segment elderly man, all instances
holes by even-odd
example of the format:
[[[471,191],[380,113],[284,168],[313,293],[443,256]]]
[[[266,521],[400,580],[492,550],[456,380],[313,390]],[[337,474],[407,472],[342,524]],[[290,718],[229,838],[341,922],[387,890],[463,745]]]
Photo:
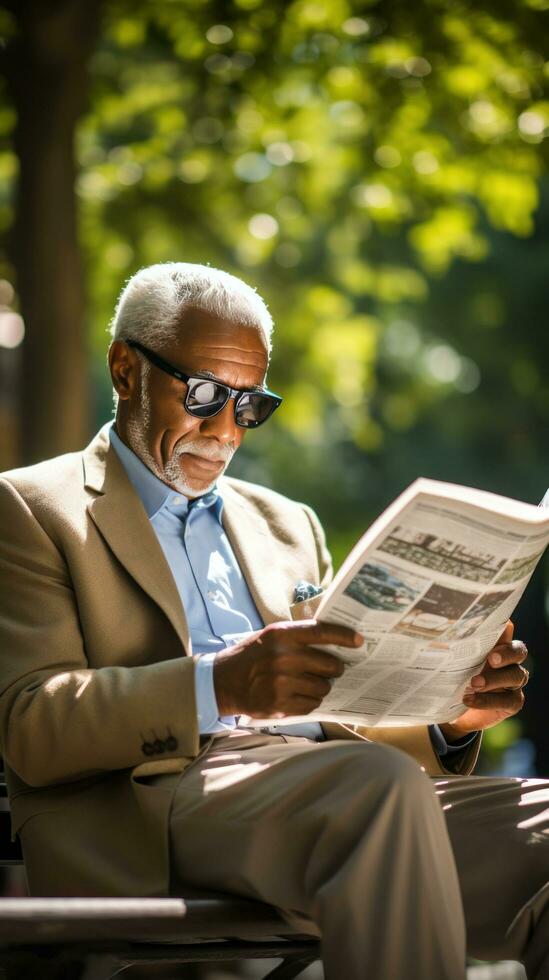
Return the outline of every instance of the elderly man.
[[[353,730],[335,725],[284,726],[283,716],[308,713],[320,703],[342,663],[317,645],[359,645],[362,639],[346,628],[314,622],[311,603],[295,604],[295,586],[302,580],[322,589],[332,572],[320,525],[312,510],[264,488],[222,476],[247,431],[265,423],[282,400],[265,386],[272,321],[256,292],[232,276],[206,267],[176,263],[143,269],[124,288],[114,317],[109,362],[117,400],[116,423],[105,426],[86,450],[4,475],[1,485],[1,731],[15,826],[22,842],[31,892],[40,895],[166,895],[196,884],[250,896],[272,903],[321,939],[327,978],[404,980],[464,980],[465,931],[471,952],[482,958],[524,958],[531,978],[548,979],[549,786],[543,782],[470,778],[481,730],[516,712],[522,704],[525,650],[508,628],[473,684],[459,721],[436,728]],[[242,715],[273,718],[274,727],[253,733],[238,722]]]

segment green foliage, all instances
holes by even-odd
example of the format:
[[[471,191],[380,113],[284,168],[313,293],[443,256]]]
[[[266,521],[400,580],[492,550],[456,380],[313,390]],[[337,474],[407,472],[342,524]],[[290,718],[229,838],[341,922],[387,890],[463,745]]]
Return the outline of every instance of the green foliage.
[[[521,720],[515,716],[501,722],[492,728],[486,730],[483,735],[482,748],[481,771],[487,774],[500,770],[505,761],[506,755],[523,735]]]
[[[419,5],[385,0],[216,0],[105,0],[101,39],[90,65],[89,108],[78,131],[80,226],[89,287],[90,331],[98,391],[97,420],[109,410],[110,396],[103,368],[107,326],[121,283],[141,265],[172,259],[207,262],[229,269],[257,286],[271,306],[278,327],[270,381],[286,395],[269,432],[250,437],[236,464],[241,472],[315,501],[330,526],[338,555],[385,500],[418,471],[471,479],[502,490],[514,436],[489,467],[505,423],[532,455],[538,430],[527,421],[534,412],[545,425],[549,406],[539,368],[538,333],[516,332],[520,303],[514,268],[533,232],[541,179],[545,171],[543,139],[549,116],[541,0],[424,0]],[[9,222],[9,187],[17,170],[7,143],[14,116],[7,107],[0,114],[5,149],[0,154],[0,224]],[[539,322],[541,303],[536,279],[529,304]],[[505,405],[493,413],[504,385]]]
[[[104,350],[105,330],[120,283],[140,265],[174,258],[218,264],[253,282],[268,299],[278,325],[271,379],[287,396],[269,435],[247,441],[240,469],[304,496],[312,494],[321,510],[333,514],[344,501],[345,518],[331,517],[344,548],[358,521],[365,523],[362,484],[367,478],[372,509],[386,499],[369,473],[410,433],[429,458],[421,427],[441,428],[441,441],[470,438],[480,419],[492,430],[492,406],[477,392],[500,355],[492,349],[504,325],[499,281],[453,297],[451,311],[445,308],[449,269],[486,268],[490,249],[501,247],[491,228],[517,236],[531,236],[544,164],[542,139],[547,121],[542,21],[531,4],[429,0],[420,4],[298,0],[291,2],[188,3],[108,1],[101,43],[92,61],[90,109],[79,130],[81,226],[89,273],[91,322],[95,350]],[[531,398],[536,355],[515,355],[515,339],[504,370],[517,397]],[[355,483],[340,474],[343,461],[352,462]]]

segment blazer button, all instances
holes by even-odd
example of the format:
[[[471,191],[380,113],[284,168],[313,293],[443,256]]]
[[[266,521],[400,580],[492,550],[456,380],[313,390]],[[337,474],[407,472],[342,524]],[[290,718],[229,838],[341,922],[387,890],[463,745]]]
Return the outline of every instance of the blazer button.
[[[142,751],[145,755],[149,756],[155,753],[154,745],[150,742],[144,741],[141,747]]]
[[[178,740],[171,734],[165,741],[165,749],[168,751],[175,751],[178,747]]]
[[[164,741],[160,739],[156,739],[153,743],[153,749],[155,754],[162,754],[165,750],[165,745]]]

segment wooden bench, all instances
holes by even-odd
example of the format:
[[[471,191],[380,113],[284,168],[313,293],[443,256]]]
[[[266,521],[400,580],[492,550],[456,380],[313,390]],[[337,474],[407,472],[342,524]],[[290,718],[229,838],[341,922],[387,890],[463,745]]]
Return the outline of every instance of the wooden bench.
[[[93,974],[94,980],[109,980],[120,970],[131,965],[210,963],[244,959],[282,958],[282,962],[267,974],[264,980],[293,980],[320,955],[318,940],[299,935],[284,921],[275,908],[261,903],[228,895],[193,891],[192,897],[155,899],[49,898],[0,898],[0,965],[8,980],[25,980],[38,977],[42,980],[72,980]],[[9,803],[4,782],[0,780],[0,868],[23,864],[19,841],[11,842]]]

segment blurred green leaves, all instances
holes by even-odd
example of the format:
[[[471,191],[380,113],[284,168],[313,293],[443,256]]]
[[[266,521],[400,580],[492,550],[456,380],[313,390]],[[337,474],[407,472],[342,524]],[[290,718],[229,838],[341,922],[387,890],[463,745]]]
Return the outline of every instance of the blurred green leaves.
[[[350,522],[361,498],[360,485],[339,476],[340,457],[365,477],[375,459],[383,463],[395,440],[414,432],[422,447],[421,425],[435,423],[444,439],[469,438],[479,418],[489,427],[490,409],[482,388],[492,368],[490,348],[506,316],[497,282],[476,286],[470,298],[458,289],[450,314],[437,308],[438,282],[464,263],[485,267],[495,240],[492,228],[518,237],[531,236],[545,162],[543,138],[547,124],[546,74],[541,17],[523,0],[475,3],[464,0],[426,0],[421,4],[303,0],[284,2],[195,3],[109,0],[102,40],[92,63],[90,110],[78,132],[82,233],[89,273],[92,331],[97,352],[105,347],[104,332],[121,282],[141,265],[168,259],[209,262],[231,270],[256,285],[269,302],[277,325],[271,380],[286,396],[269,435],[248,443],[239,458],[243,476],[263,467],[261,478],[306,497],[320,480],[319,506],[333,495],[353,503],[345,518]],[[527,399],[533,390],[532,357],[519,350],[507,375],[512,391]],[[326,476],[326,453],[334,474]],[[377,499],[369,473],[369,496]],[[450,418],[438,413],[447,404]]]
[[[424,446],[421,425],[439,427],[445,437],[469,439],[477,421],[491,431],[492,375],[537,411],[546,411],[537,353],[508,319],[512,303],[495,271],[475,279],[470,293],[451,283],[471,264],[488,271],[501,252],[498,232],[525,240],[533,234],[541,180],[546,171],[545,135],[549,119],[542,0],[427,0],[415,5],[384,0],[237,0],[229,3],[210,0],[105,0],[102,37],[90,65],[89,109],[78,131],[80,226],[89,284],[91,337],[96,356],[103,358],[106,329],[121,283],[140,266],[168,259],[207,262],[229,269],[257,286],[271,306],[278,327],[270,380],[285,393],[285,404],[273,421],[273,435],[255,440],[258,458],[268,444],[271,482],[310,480],[321,478],[328,497],[324,457],[352,459],[357,472],[368,471],[365,454],[384,465],[394,440],[409,432]],[[14,178],[14,158],[7,146],[13,119],[8,108],[0,114],[4,142],[0,170],[5,189]],[[244,469],[259,465],[250,440],[242,455]],[[339,493],[357,503],[360,490],[339,480]],[[0,221],[9,221],[9,193],[0,198]],[[109,402],[106,382],[97,415]],[[307,452],[307,473],[294,463]]]

